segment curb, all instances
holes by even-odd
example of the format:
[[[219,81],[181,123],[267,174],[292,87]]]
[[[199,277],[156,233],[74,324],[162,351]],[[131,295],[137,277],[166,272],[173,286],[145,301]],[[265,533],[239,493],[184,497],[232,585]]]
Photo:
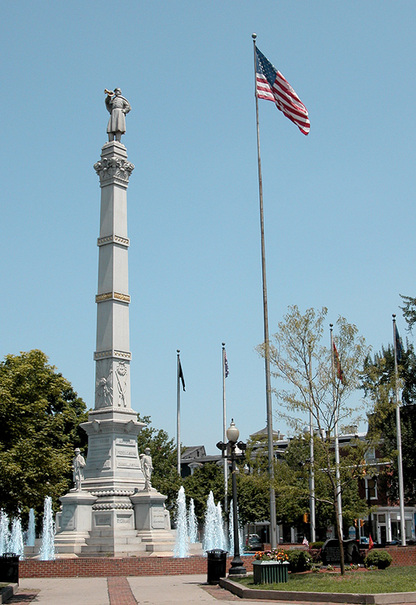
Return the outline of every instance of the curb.
[[[416,603],[416,592],[394,593],[364,594],[342,593],[318,593],[287,591],[279,591],[255,589],[247,588],[238,583],[225,578],[220,578],[219,583],[221,587],[241,598],[255,600],[271,600],[288,602],[317,603],[340,603],[356,605],[400,605]]]

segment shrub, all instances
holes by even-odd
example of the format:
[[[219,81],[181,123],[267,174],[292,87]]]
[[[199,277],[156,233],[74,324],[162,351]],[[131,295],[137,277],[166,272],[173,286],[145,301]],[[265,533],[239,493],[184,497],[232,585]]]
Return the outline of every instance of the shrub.
[[[324,543],[323,541],[317,541],[315,542],[311,542],[309,545],[310,549],[321,549]]]
[[[306,551],[297,549],[292,549],[287,552],[289,560],[290,566],[289,568],[291,572],[300,572],[305,571],[311,569],[312,565],[312,558],[310,554]]]
[[[392,556],[388,552],[380,550],[371,550],[366,557],[364,561],[365,567],[375,566],[379,569],[385,569],[391,564],[392,560]]]

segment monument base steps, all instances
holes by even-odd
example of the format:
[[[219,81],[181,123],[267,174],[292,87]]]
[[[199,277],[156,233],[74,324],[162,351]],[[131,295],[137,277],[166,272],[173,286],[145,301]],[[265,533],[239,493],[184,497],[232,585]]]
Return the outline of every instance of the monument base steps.
[[[138,536],[142,541],[145,546],[145,549],[148,553],[173,551],[175,544],[175,532],[171,530],[164,531],[162,530],[143,530],[138,532]]]

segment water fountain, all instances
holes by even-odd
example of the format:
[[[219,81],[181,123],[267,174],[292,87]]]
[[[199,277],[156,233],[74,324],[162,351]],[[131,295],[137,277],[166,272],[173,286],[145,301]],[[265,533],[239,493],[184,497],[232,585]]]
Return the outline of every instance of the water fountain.
[[[217,513],[213,495],[212,491],[210,491],[207,502],[207,508],[205,514],[204,536],[203,543],[203,547],[204,551],[208,551],[216,548],[216,537],[215,533],[216,527],[216,521]]]
[[[52,501],[51,497],[47,496],[44,502],[44,510],[43,521],[42,538],[40,552],[40,560],[54,560],[55,558],[54,535],[55,537],[55,526],[53,518],[52,505]]]
[[[198,529],[196,516],[195,511],[194,501],[191,497],[188,513],[188,534],[190,543],[193,544],[197,543],[197,529]]]
[[[35,517],[34,510],[32,507],[29,511],[29,518],[27,534],[26,543],[27,546],[34,547],[35,545],[35,540],[36,536],[35,531]]]
[[[4,554],[9,551],[10,532],[9,529],[9,520],[8,516],[4,511],[0,511],[0,556]]]
[[[24,558],[24,551],[23,536],[21,522],[20,517],[15,517],[17,518],[13,518],[11,535],[8,548],[11,553],[13,553],[21,558]]]
[[[227,542],[224,529],[224,525],[222,511],[222,507],[220,502],[217,503],[216,531],[218,542],[217,548],[219,548],[223,550],[227,550]]]
[[[207,507],[205,515],[204,537],[203,546],[204,551],[207,551],[215,549],[221,549],[226,550],[226,542],[223,525],[221,505],[215,506],[212,490],[208,495]]]
[[[189,542],[187,522],[186,501],[184,489],[182,485],[178,492],[177,503],[176,528],[176,539],[174,549],[174,558],[184,558],[189,556]]]

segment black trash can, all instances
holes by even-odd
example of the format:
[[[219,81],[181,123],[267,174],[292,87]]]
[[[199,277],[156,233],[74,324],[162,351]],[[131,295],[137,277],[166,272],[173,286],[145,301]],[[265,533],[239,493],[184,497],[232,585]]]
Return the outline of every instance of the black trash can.
[[[227,551],[219,549],[214,549],[207,552],[207,582],[210,584],[218,584],[220,578],[226,576],[226,559]]]
[[[19,556],[12,553],[4,553],[0,558],[0,582],[15,583],[19,583]]]

